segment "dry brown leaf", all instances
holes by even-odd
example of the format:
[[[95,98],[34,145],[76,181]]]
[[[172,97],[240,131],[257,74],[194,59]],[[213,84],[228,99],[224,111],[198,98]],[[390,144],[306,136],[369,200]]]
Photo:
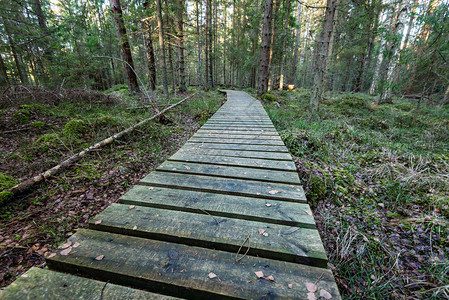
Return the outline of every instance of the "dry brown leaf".
[[[71,252],[72,248],[73,247],[68,247],[68,248],[61,251],[60,250],[60,255],[66,256],[67,255]]]
[[[265,280],[273,281],[274,283],[275,280],[273,276],[271,275],[268,276],[263,278],[267,279]]]
[[[306,287],[309,292],[314,293],[317,291],[317,285],[313,283],[309,282],[306,282]]]
[[[305,210],[305,211],[308,215],[312,216],[313,214],[311,210]]]
[[[268,207],[271,207],[273,205],[269,203],[264,204]]]
[[[102,220],[102,219],[95,221],[94,224],[97,225],[101,224]]]
[[[276,190],[270,190],[268,193],[273,195],[274,194],[280,193],[280,191]]]
[[[67,242],[60,246],[59,248],[61,248],[61,249],[70,247],[72,244],[72,242],[71,241],[67,241]]]
[[[322,297],[328,300],[332,298],[332,295],[327,291],[323,289],[321,289],[320,292],[320,297]]]
[[[217,276],[215,273],[211,272],[208,274],[208,277],[211,279],[218,277]]]
[[[265,233],[266,230],[264,229],[258,229],[258,233],[261,234]]]
[[[188,170],[192,169],[188,166],[185,166],[183,167],[187,170]]]
[[[269,234],[265,232],[261,234],[264,236],[267,237],[268,235]]]
[[[135,205],[129,205],[129,209],[131,209],[135,208]]]
[[[79,242],[75,242],[73,245],[74,249],[75,248],[79,247],[80,243]]]
[[[264,276],[263,272],[261,271],[258,271],[254,272],[258,279],[259,278],[263,278]]]
[[[154,189],[154,187],[150,187],[147,189],[152,190]]]
[[[310,300],[317,300],[317,296],[316,298],[315,293],[311,293],[311,292],[307,294],[307,299]]]
[[[134,225],[133,230],[137,230],[137,226],[135,226]]]
[[[57,255],[55,254],[57,253],[52,252],[54,253],[49,254],[47,257],[47,258],[51,258]]]
[[[289,283],[291,284],[288,284],[288,288],[291,289],[293,288],[293,284]]]
[[[102,259],[106,256],[102,255],[100,255],[96,257],[95,260],[99,261],[104,260]]]

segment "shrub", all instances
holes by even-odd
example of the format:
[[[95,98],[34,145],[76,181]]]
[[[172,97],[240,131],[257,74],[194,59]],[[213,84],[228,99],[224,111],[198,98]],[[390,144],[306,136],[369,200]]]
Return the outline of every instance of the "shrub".
[[[266,100],[270,102],[273,102],[277,101],[277,100],[276,96],[275,96],[271,94],[267,93],[262,95],[259,97],[263,100]]]
[[[64,127],[63,132],[64,136],[74,139],[79,137],[84,134],[88,132],[88,127],[85,121],[78,119],[73,119],[66,123]]]

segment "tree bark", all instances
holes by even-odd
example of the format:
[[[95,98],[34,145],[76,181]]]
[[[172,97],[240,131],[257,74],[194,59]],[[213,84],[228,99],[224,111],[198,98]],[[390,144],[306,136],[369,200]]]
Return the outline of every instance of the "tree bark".
[[[197,0],[195,1],[196,5],[196,31],[197,35],[198,55],[197,75],[198,77],[198,91],[200,96],[201,96],[202,82],[202,64],[201,55],[202,49],[201,45],[200,28],[200,8],[199,2],[202,0]]]
[[[184,46],[184,42],[183,21],[183,17],[185,5],[185,0],[177,0],[177,31],[178,31],[177,35],[178,39],[178,64],[179,84],[178,88],[180,92],[186,92],[186,82],[185,67]]]
[[[7,69],[2,56],[0,52],[0,69],[1,73],[5,80],[7,86],[8,85],[9,87],[10,83],[9,78],[7,73]]]
[[[26,83],[25,77],[21,66],[15,42],[14,41],[10,30],[8,21],[3,17],[2,19],[7,37],[13,56],[17,71],[17,74],[22,84]]]
[[[206,33],[206,71],[207,87],[212,89],[213,85],[213,75],[212,42],[212,26],[211,22],[212,18],[212,13],[211,0],[206,0],[206,25],[205,29]]]
[[[279,90],[283,90],[284,80],[284,67],[286,55],[287,49],[286,51],[287,43],[287,36],[290,29],[289,26],[289,21],[291,10],[291,1],[286,1],[287,5],[286,10],[286,14],[284,22],[284,31],[282,45],[281,61],[280,68],[280,79]]]
[[[125,25],[123,19],[123,14],[119,0],[110,0],[111,8],[114,18],[117,30],[117,35],[119,40],[122,59],[128,63],[125,64],[125,68],[127,75],[127,79],[129,90],[136,93],[140,91],[138,86],[137,75],[133,72],[134,66],[130,46],[128,39]]]
[[[154,49],[153,47],[152,32],[151,20],[147,17],[143,21],[145,36],[145,41],[146,55],[148,64],[148,68],[149,80],[148,85],[149,89],[153,91],[156,90],[156,69]],[[147,0],[143,5],[148,13],[150,10],[150,4]]]
[[[298,4],[296,26],[297,24],[296,33],[295,31],[296,37],[294,47],[293,65],[291,74],[290,78],[295,85],[296,86],[298,86],[297,75],[297,70],[299,58],[299,47],[301,39],[301,7],[302,9],[301,3]]]
[[[156,0],[157,8],[157,13],[158,29],[159,42],[160,52],[162,63],[162,73],[163,88],[165,96],[168,97],[169,95],[168,87],[167,70],[166,60],[165,53],[164,32],[162,14],[161,0]]]
[[[266,93],[268,89],[269,70],[270,56],[271,32],[272,10],[273,4],[273,0],[265,0],[264,11],[263,25],[262,34],[262,39],[260,55],[259,73],[258,80],[258,84],[257,93],[260,95]]]
[[[165,33],[165,39],[167,40],[168,44],[168,59],[171,77],[171,81],[172,93],[176,94],[176,85],[175,81],[176,81],[173,62],[172,48],[172,44],[171,31],[173,27],[170,21],[169,14],[168,0],[165,0],[165,11],[166,23],[165,25],[167,29]]]
[[[271,87],[274,85],[272,81],[273,78],[271,68],[272,70],[272,62],[274,47],[274,40],[276,29],[276,23],[279,5],[278,4],[279,0],[273,0],[273,9],[274,13],[272,13],[272,18],[271,22],[272,22],[271,26],[272,26],[271,30],[270,43],[269,55],[268,72],[269,79],[268,80],[268,89],[266,90],[270,91]]]
[[[327,5],[323,27],[323,31],[321,43],[319,51],[317,56],[316,69],[314,80],[314,85],[309,105],[309,109],[312,114],[316,113],[320,101],[322,97],[325,70],[328,57],[329,46],[333,30],[334,20],[336,9],[338,5],[338,0],[327,0]]]

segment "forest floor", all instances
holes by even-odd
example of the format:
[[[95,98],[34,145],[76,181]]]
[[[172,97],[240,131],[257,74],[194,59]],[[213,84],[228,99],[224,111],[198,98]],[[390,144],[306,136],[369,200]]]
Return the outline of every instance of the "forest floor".
[[[329,257],[333,271],[343,297],[347,299],[449,299],[449,104],[442,108],[429,102],[417,107],[416,100],[396,99],[392,104],[376,105],[373,98],[362,94],[333,94],[320,105],[319,120],[310,119],[307,109],[310,93],[307,89],[292,92],[278,91],[262,96],[264,105],[295,160],[300,177],[303,183]]]
[[[221,105],[225,99],[223,95],[217,92],[209,92],[200,97],[195,97],[165,114],[172,123],[166,125],[156,122],[150,122],[118,140],[88,155],[60,174],[35,187],[29,192],[5,204],[0,203],[0,287],[6,286],[32,266],[43,266],[45,262],[44,256],[49,253],[79,228],[86,227],[89,219],[99,213],[125,193],[130,187],[138,183],[141,178],[153,170],[185,142]],[[148,109],[128,109],[134,106],[143,105],[126,92],[126,87],[117,86],[108,92],[118,96],[116,103],[81,101],[62,102],[55,105],[37,97],[29,104],[10,107],[0,110],[0,191],[9,187],[19,180],[27,179],[54,166],[64,159],[95,143],[136,123],[152,115]],[[161,99],[160,104],[162,108],[185,97],[190,93],[180,95],[168,101]]]

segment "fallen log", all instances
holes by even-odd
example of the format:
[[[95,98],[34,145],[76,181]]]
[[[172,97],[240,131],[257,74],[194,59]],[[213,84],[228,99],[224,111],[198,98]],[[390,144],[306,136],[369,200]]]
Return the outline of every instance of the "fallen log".
[[[7,191],[16,194],[17,194],[25,191],[40,182],[51,176],[56,174],[65,168],[77,161],[91,151],[99,148],[103,146],[111,143],[125,134],[131,132],[136,128],[150,121],[162,116],[166,112],[171,109],[181,104],[185,101],[194,96],[196,94],[192,94],[178,102],[169,106],[151,117],[144,120],[126,129],[95,144],[68,158],[59,164],[50,169],[22,182],[11,188]]]

